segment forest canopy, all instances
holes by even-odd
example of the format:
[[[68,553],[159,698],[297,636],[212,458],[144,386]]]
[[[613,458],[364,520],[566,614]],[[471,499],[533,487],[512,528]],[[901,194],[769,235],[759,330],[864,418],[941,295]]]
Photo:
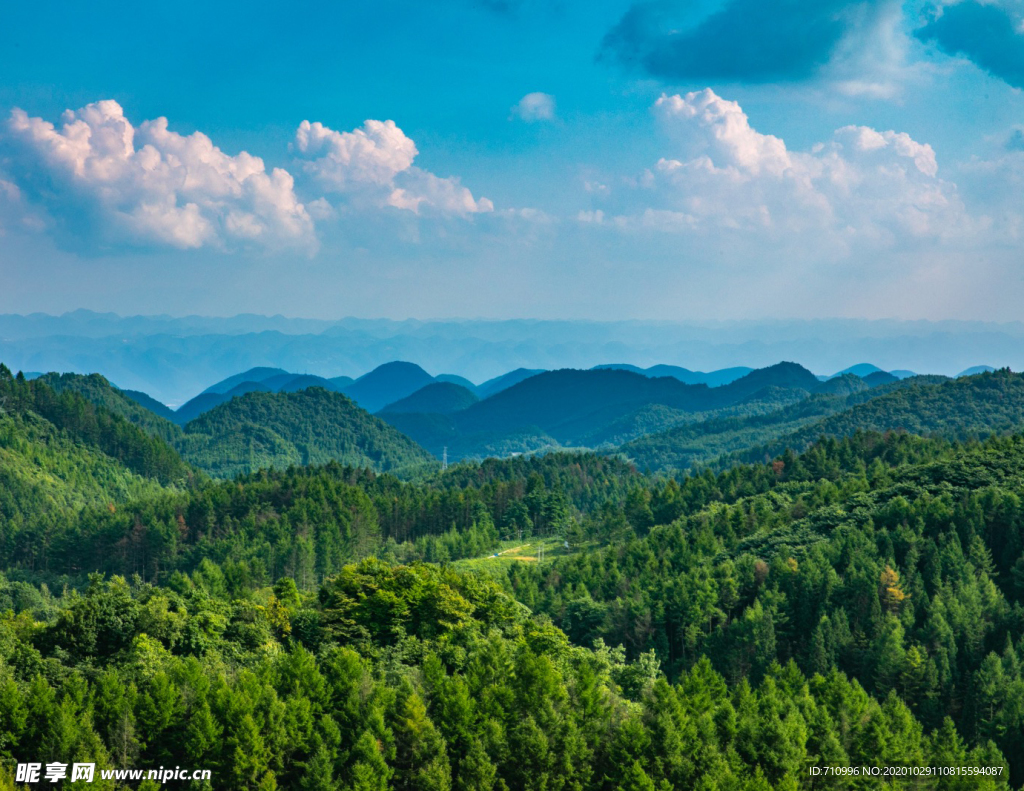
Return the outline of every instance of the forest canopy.
[[[851,429],[816,438],[802,453],[784,449],[764,462],[734,464],[672,477],[645,475],[619,457],[567,452],[424,468],[411,479],[333,460],[212,479],[197,471],[145,426],[66,387],[62,392],[0,369],[0,434],[0,787],[14,787],[10,772],[17,761],[92,761],[108,767],[179,765],[212,769],[212,789],[764,789],[882,787],[849,774],[822,784],[809,773],[813,766],[985,767],[989,774],[935,776],[935,788],[1019,788],[1024,782],[1024,435],[995,431],[985,440]],[[895,778],[890,787],[920,787]]]

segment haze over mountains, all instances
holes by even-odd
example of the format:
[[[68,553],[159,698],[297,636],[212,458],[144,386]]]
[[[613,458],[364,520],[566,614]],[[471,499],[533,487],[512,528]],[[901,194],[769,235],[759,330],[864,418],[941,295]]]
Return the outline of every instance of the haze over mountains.
[[[499,320],[390,321],[347,318],[337,321],[244,315],[232,317],[126,317],[77,310],[57,317],[41,314],[0,316],[0,358],[15,370],[101,372],[121,388],[145,392],[165,405],[180,406],[218,380],[260,366],[329,378],[356,377],[394,360],[413,360],[427,371],[461,377],[480,383],[518,369],[590,368],[597,365],[678,366],[693,371],[718,371],[736,367],[761,368],[783,360],[796,360],[818,375],[828,376],[865,360],[887,371],[954,374],[981,363],[1024,368],[1024,323],[831,320],[698,323]]]
[[[638,370],[628,365],[606,364],[588,370],[514,371],[479,385],[458,376],[433,377],[414,362],[388,362],[353,381],[346,377],[323,378],[264,366],[237,373],[213,384],[174,412],[138,391],[121,391],[99,375],[45,374],[38,381],[58,392],[72,391],[173,446],[189,464],[221,478],[269,467],[280,468],[337,461],[378,470],[407,470],[437,462],[445,454],[452,461],[582,448],[619,456],[651,471],[671,471],[724,462],[741,452],[754,459],[807,445],[820,434],[844,435],[859,429],[907,429],[924,434],[938,431],[962,438],[1024,426],[1024,380],[1007,370],[952,379],[941,376],[895,376],[871,364],[858,364],[830,376],[816,375],[797,363],[785,362],[759,369],[700,372],[664,365]]]

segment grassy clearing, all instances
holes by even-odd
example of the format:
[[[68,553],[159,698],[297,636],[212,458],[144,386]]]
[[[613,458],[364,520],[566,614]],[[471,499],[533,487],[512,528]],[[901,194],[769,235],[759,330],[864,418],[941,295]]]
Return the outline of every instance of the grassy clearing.
[[[453,564],[462,571],[491,571],[498,570],[505,571],[513,562],[545,563],[558,557],[564,557],[580,550],[579,546],[567,550],[563,543],[564,539],[559,537],[544,537],[521,540],[503,541],[494,552],[482,557],[457,561]]]

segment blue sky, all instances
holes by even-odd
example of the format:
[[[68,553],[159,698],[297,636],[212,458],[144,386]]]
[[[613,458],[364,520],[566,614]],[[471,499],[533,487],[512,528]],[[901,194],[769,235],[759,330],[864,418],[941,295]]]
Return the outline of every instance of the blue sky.
[[[1018,0],[942,2],[739,0],[647,3],[553,0],[451,0],[445,3],[184,3],[130,8],[114,3],[6,4],[0,14],[0,311],[59,311],[83,307],[127,313],[282,313],[299,316],[657,318],[869,317],[1017,319],[1024,294],[1024,145],[1024,5]]]

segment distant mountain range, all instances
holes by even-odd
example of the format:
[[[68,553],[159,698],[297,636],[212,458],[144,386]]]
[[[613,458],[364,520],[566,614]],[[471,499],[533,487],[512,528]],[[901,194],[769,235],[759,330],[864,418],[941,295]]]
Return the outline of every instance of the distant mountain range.
[[[286,393],[317,387],[333,392],[343,393],[369,412],[375,412],[388,405],[403,400],[430,384],[444,384],[467,392],[476,400],[476,386],[461,377],[450,375],[432,376],[415,364],[397,361],[385,364],[355,380],[342,376],[329,379],[305,374],[294,374],[275,368],[258,367],[229,377],[211,386],[173,413],[175,422],[184,425],[217,406],[251,392]],[[487,389],[497,391],[494,385]]]
[[[657,365],[645,368],[627,364],[606,364],[593,367],[597,370],[625,370],[652,378],[661,377],[672,377],[686,384],[705,384],[711,387],[715,387],[727,384],[749,373],[754,369],[741,366],[705,373],[671,365]]]
[[[188,464],[223,478],[265,467],[316,464],[332,460],[385,472],[432,464],[447,449],[449,460],[539,452],[563,448],[591,449],[622,456],[646,470],[678,470],[731,458],[751,459],[776,456],[787,447],[803,448],[819,435],[845,435],[857,429],[904,429],[917,433],[945,433],[957,438],[1024,428],[1024,377],[1005,371],[965,373],[955,380],[939,376],[897,377],[874,366],[863,364],[823,380],[798,364],[786,362],[748,372],[723,384],[684,383],[680,375],[727,379],[732,374],[685,372],[667,366],[637,371],[623,365],[549,371],[514,371],[478,387],[456,376],[432,377],[416,364],[395,361],[354,380],[324,378],[263,366],[224,378],[174,412],[143,393],[117,389],[100,375],[43,374],[38,385],[79,396],[177,449]]]
[[[650,375],[661,375],[658,364],[694,373],[727,371],[731,368],[762,368],[783,359],[796,360],[816,373],[829,375],[854,361],[866,360],[903,378],[913,371],[953,375],[984,361],[1024,368],[1024,323],[859,321],[841,320],[689,323],[630,321],[451,320],[417,321],[346,319],[335,321],[242,315],[229,318],[149,316],[126,317],[77,310],[63,315],[0,315],[0,359],[17,371],[100,372],[123,389],[143,392],[172,407],[180,406],[216,381],[258,367],[310,374],[329,379],[342,375],[355,377],[393,360],[413,360],[430,373],[441,372],[473,382],[485,382],[519,368],[535,371],[621,363],[632,365]]]
[[[263,365],[219,380],[174,411],[140,391],[108,389],[105,379],[48,374],[41,377],[58,391],[74,381],[82,394],[171,443],[182,441],[171,425],[185,429],[211,411],[254,393],[284,394],[316,389],[346,396],[367,412],[375,414],[438,457],[447,447],[450,459],[539,451],[562,447],[604,448],[654,437],[650,441],[660,445],[659,433],[690,424],[747,418],[759,421],[762,414],[798,403],[811,396],[833,396],[829,409],[840,409],[844,397],[900,381],[899,377],[864,362],[827,377],[817,376],[796,363],[782,363],[762,369],[734,368],[704,373],[666,364],[642,368],[626,364],[603,364],[587,370],[567,369],[552,371],[517,369],[478,385],[456,374],[433,376],[414,363],[397,361],[384,364],[354,380],[345,376],[327,378]],[[298,458],[295,454],[259,451],[253,458]],[[817,401],[809,407],[814,414],[824,414],[825,402]],[[185,455],[197,453],[194,441]],[[640,452],[631,445],[626,453]],[[146,414],[159,421],[139,418]]]
[[[481,400],[473,401],[467,390],[460,396],[461,410],[446,401],[441,409],[427,409],[429,387],[379,412],[379,416],[438,456],[446,446],[450,458],[530,452],[560,447],[601,447],[723,412],[747,415],[773,409],[815,394],[846,394],[867,389],[872,385],[850,374],[823,383],[808,370],[794,363],[782,363],[763,369],[754,370],[717,387],[684,383],[675,376],[652,377],[647,370],[639,373],[618,365],[585,370],[568,369],[538,373]]]

